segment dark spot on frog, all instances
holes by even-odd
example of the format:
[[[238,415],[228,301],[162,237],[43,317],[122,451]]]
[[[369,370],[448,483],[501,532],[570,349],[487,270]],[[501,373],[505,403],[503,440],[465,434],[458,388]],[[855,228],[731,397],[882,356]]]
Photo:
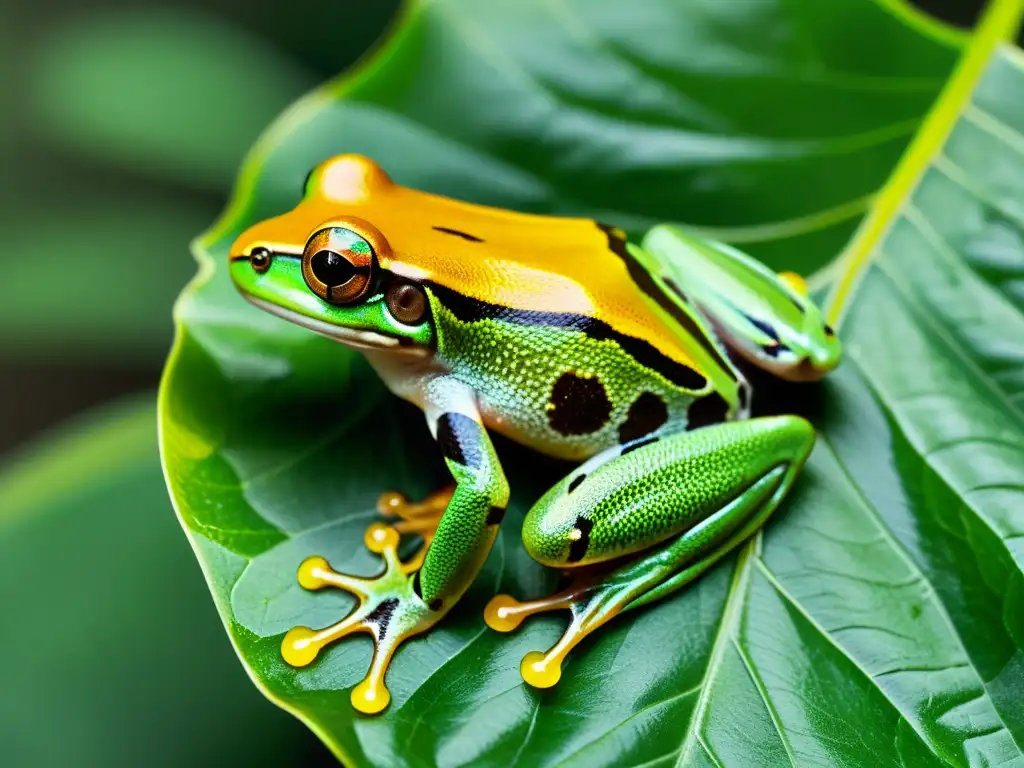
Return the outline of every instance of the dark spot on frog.
[[[738,383],[738,402],[739,408],[743,413],[747,413],[750,407],[751,387],[747,381],[741,379]]]
[[[445,458],[460,464],[474,468],[479,468],[483,460],[483,451],[481,437],[481,427],[472,419],[460,413],[444,413],[437,421],[436,439],[442,454]]]
[[[642,392],[629,408],[626,420],[619,426],[619,442],[624,444],[645,436],[655,431],[665,424],[668,418],[668,412],[665,402],[658,396],[650,392]]]
[[[781,342],[777,331],[771,324],[756,318],[750,315],[745,315],[748,322],[759,330],[769,338],[768,342],[762,345],[763,352],[770,357],[775,358],[782,352],[790,350],[787,346]]]
[[[439,611],[443,604],[442,598],[436,598],[428,603],[428,608],[432,611]]]
[[[745,317],[749,323],[759,330],[771,340],[775,342],[779,342],[779,337],[777,332],[773,326],[769,323],[758,319],[748,314],[744,314]]]
[[[568,487],[566,493],[570,494],[579,487],[586,478],[586,474],[580,474],[575,477],[569,482]]]
[[[920,616],[922,612],[922,608],[920,604],[915,603],[910,606],[911,617],[916,619]]]
[[[571,372],[566,372],[554,384],[549,402],[550,406],[547,413],[549,423],[556,432],[563,435],[583,435],[596,432],[608,423],[613,408],[604,386],[597,377],[584,377]]]
[[[728,412],[728,405],[718,392],[714,392],[695,400],[690,405],[688,411],[688,429],[694,429],[724,421]]]
[[[470,242],[482,243],[484,241],[480,238],[471,234],[458,230],[445,227],[436,226],[432,227],[436,231],[458,237]]]
[[[653,436],[637,440],[630,443],[624,447],[619,456],[624,456],[647,445],[658,442],[658,438]]]
[[[399,603],[398,598],[390,598],[381,602],[371,613],[366,616],[365,622],[370,625],[376,625],[378,639],[385,636],[392,616]]]
[[[506,513],[506,508],[501,506],[494,505],[489,508],[488,514],[486,520],[486,525],[497,525],[501,523]]]
[[[592,520],[580,516],[575,520],[574,533],[578,531],[575,538],[572,539],[567,559],[568,562],[579,562],[585,555],[589,546],[589,537],[594,524]]]

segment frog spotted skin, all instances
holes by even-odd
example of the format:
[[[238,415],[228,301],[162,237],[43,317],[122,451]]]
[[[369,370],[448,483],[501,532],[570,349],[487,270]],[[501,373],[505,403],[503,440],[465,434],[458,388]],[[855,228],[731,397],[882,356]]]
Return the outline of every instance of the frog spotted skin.
[[[299,582],[308,589],[337,588],[357,595],[360,604],[349,616],[324,629],[295,628],[284,637],[281,654],[292,666],[310,665],[328,645],[353,632],[371,633],[376,647],[367,677],[352,691],[352,704],[365,714],[383,711],[390,699],[384,680],[394,652],[403,641],[432,627],[456,604],[484,564],[511,493],[488,433],[497,431],[545,455],[584,462],[529,510],[522,536],[528,552],[542,564],[565,569],[601,563],[560,594],[528,602],[497,595],[484,615],[491,628],[509,632],[532,613],[565,608],[573,619],[554,648],[526,656],[520,669],[526,682],[542,688],[557,683],[565,655],[592,631],[618,614],[674,592],[697,576],[762,524],[785,495],[814,444],[811,427],[795,415],[748,420],[751,391],[725,348],[786,379],[813,380],[837,365],[840,345],[794,277],[778,276],[743,254],[668,227],[654,227],[639,248],[617,229],[589,220],[528,215],[478,206],[400,187],[369,159],[348,154],[326,161],[311,172],[298,207],[244,231],[231,248],[230,273],[242,295],[263,309],[362,351],[392,392],[420,406],[455,484],[418,504],[393,493],[382,495],[381,510],[391,521],[370,526],[365,544],[384,559],[384,574],[371,580],[338,573],[314,553],[299,567]],[[420,535],[424,546],[405,562],[396,553],[404,534]]]

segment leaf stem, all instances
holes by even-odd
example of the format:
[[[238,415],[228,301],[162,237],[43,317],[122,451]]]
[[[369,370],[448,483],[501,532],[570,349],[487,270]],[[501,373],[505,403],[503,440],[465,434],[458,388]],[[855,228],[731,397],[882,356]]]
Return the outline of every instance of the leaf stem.
[[[903,156],[866,217],[840,257],[840,276],[826,302],[826,316],[831,325],[838,327],[855,285],[868,266],[876,247],[884,238],[907,198],[919,182],[951,133],[994,53],[1001,44],[1014,37],[1024,15],[1024,0],[991,0],[957,67],[923,123],[922,127]]]

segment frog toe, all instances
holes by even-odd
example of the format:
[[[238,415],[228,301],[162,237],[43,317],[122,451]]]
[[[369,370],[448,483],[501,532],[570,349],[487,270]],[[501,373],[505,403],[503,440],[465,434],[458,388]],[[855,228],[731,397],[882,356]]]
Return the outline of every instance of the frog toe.
[[[414,554],[405,563],[403,567],[406,573],[412,573],[421,566],[427,550],[434,539],[437,527],[454,491],[454,486],[448,486],[432,494],[420,502],[410,502],[405,495],[398,492],[385,492],[378,498],[377,507],[380,514],[394,521],[389,523],[375,522],[368,527],[364,536],[364,543],[371,551],[380,554],[386,545],[392,541],[394,537],[410,534],[419,536],[421,541]]]
[[[484,617],[489,627],[500,632],[514,631],[527,617],[551,611],[568,610],[572,616],[569,624],[557,642],[545,652],[531,651],[523,657],[520,667],[521,676],[526,683],[535,688],[548,688],[554,686],[561,678],[562,663],[571,650],[591,633],[619,613],[624,603],[619,590],[604,585],[593,576],[582,576],[573,581],[566,589],[549,597],[528,601],[520,601],[508,595],[496,595],[485,608]]]
[[[371,549],[381,555],[385,568],[382,574],[374,578],[357,577],[336,572],[323,557],[308,557],[299,567],[297,577],[300,585],[309,590],[339,589],[355,596],[359,601],[356,607],[342,620],[321,629],[313,629],[303,626],[292,628],[284,637],[281,647],[282,658],[291,666],[304,667],[313,663],[324,649],[343,638],[356,633],[370,634],[374,644],[374,653],[366,676],[351,692],[352,707],[365,714],[377,714],[388,706],[390,695],[385,683],[386,673],[395,652],[404,641],[428,629],[440,619],[444,612],[431,610],[417,594],[409,568],[398,556],[399,533],[389,526],[381,525],[367,534],[367,542]]]
[[[787,285],[800,296],[807,297],[809,293],[809,289],[805,278],[801,275],[797,273],[788,271],[778,273],[778,278]]]

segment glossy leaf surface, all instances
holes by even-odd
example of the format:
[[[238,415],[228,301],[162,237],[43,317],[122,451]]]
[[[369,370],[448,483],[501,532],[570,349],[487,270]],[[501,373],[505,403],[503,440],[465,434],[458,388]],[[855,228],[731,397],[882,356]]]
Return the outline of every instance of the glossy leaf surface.
[[[373,62],[300,104],[259,151],[267,160],[245,177],[250,217],[278,212],[292,205],[307,171],[329,153],[352,150],[378,159],[397,181],[478,202],[547,213],[585,213],[640,233],[657,222],[682,222],[737,243],[769,263],[810,273],[824,264],[842,247],[902,152],[950,72],[961,45],[961,35],[920,15],[902,0],[852,0],[736,3],[655,1],[636,5],[603,0],[543,0],[487,2],[443,0],[408,4],[402,23]]]
[[[497,635],[484,626],[480,609],[497,590],[530,597],[550,591],[555,578],[524,554],[517,531],[525,508],[565,468],[541,462],[507,441],[498,445],[513,488],[513,504],[484,573],[442,627],[401,650],[389,675],[392,707],[378,719],[354,716],[347,695],[369,663],[370,641],[358,637],[335,648],[309,670],[292,670],[279,657],[281,635],[294,624],[327,625],[351,607],[344,595],[305,593],[295,582],[295,567],[308,554],[324,555],[340,570],[372,574],[379,564],[361,545],[379,491],[395,487],[419,497],[445,479],[420,413],[388,396],[359,357],[244,305],[225,275],[226,246],[242,226],[293,205],[307,167],[334,151],[360,151],[378,157],[401,182],[486,202],[533,210],[583,211],[636,229],[663,217],[732,228],[744,245],[779,266],[819,266],[845,244],[854,219],[799,233],[748,227],[818,212],[832,190],[853,200],[851,176],[816,177],[837,155],[771,154],[771,160],[715,155],[713,148],[749,146],[736,130],[717,137],[677,100],[702,91],[705,109],[764,137],[761,147],[871,130],[846,87],[842,121],[806,106],[812,85],[821,99],[836,81],[790,59],[739,45],[744,24],[761,24],[804,56],[816,53],[883,102],[928,104],[917,68],[951,55],[951,49],[909,25],[894,3],[758,4],[771,19],[721,3],[691,4],[692,15],[647,3],[631,25],[612,22],[617,3],[433,3],[413,11],[382,58],[359,76],[299,104],[254,152],[229,215],[202,242],[203,275],[179,304],[179,337],[162,390],[163,453],[170,489],[237,648],[269,696],[308,722],[348,765],[966,765],[1020,761],[1024,740],[1021,573],[1024,496],[1018,483],[1024,432],[1014,386],[1024,382],[1019,281],[1024,271],[1024,173],[1016,173],[1024,77],[1017,53],[1002,52],[968,108],[951,97],[942,121],[928,121],[938,149],[961,111],[964,116],[919,188],[912,166],[881,237],[854,262],[867,270],[846,306],[847,362],[823,387],[799,392],[799,401],[816,401],[821,441],[796,492],[764,532],[684,593],[611,624],[574,653],[557,688],[541,693],[523,686],[517,668],[523,653],[552,644],[563,619],[533,620],[515,635]],[[754,104],[773,85],[788,92],[806,120],[788,134]],[[838,44],[854,22],[883,49],[851,68],[857,52]],[[860,170],[877,164],[876,188],[903,150],[902,140],[885,159],[855,152]],[[985,115],[1006,141],[966,134],[975,111]],[[670,151],[702,125],[705,132],[689,162]],[[947,155],[963,177],[943,188],[933,181]],[[906,228],[914,215],[934,229],[931,239]],[[692,28],[690,47],[664,43]],[[723,75],[747,72],[744,89]],[[663,128],[623,144],[622,135]],[[674,101],[654,86],[674,83]]]

